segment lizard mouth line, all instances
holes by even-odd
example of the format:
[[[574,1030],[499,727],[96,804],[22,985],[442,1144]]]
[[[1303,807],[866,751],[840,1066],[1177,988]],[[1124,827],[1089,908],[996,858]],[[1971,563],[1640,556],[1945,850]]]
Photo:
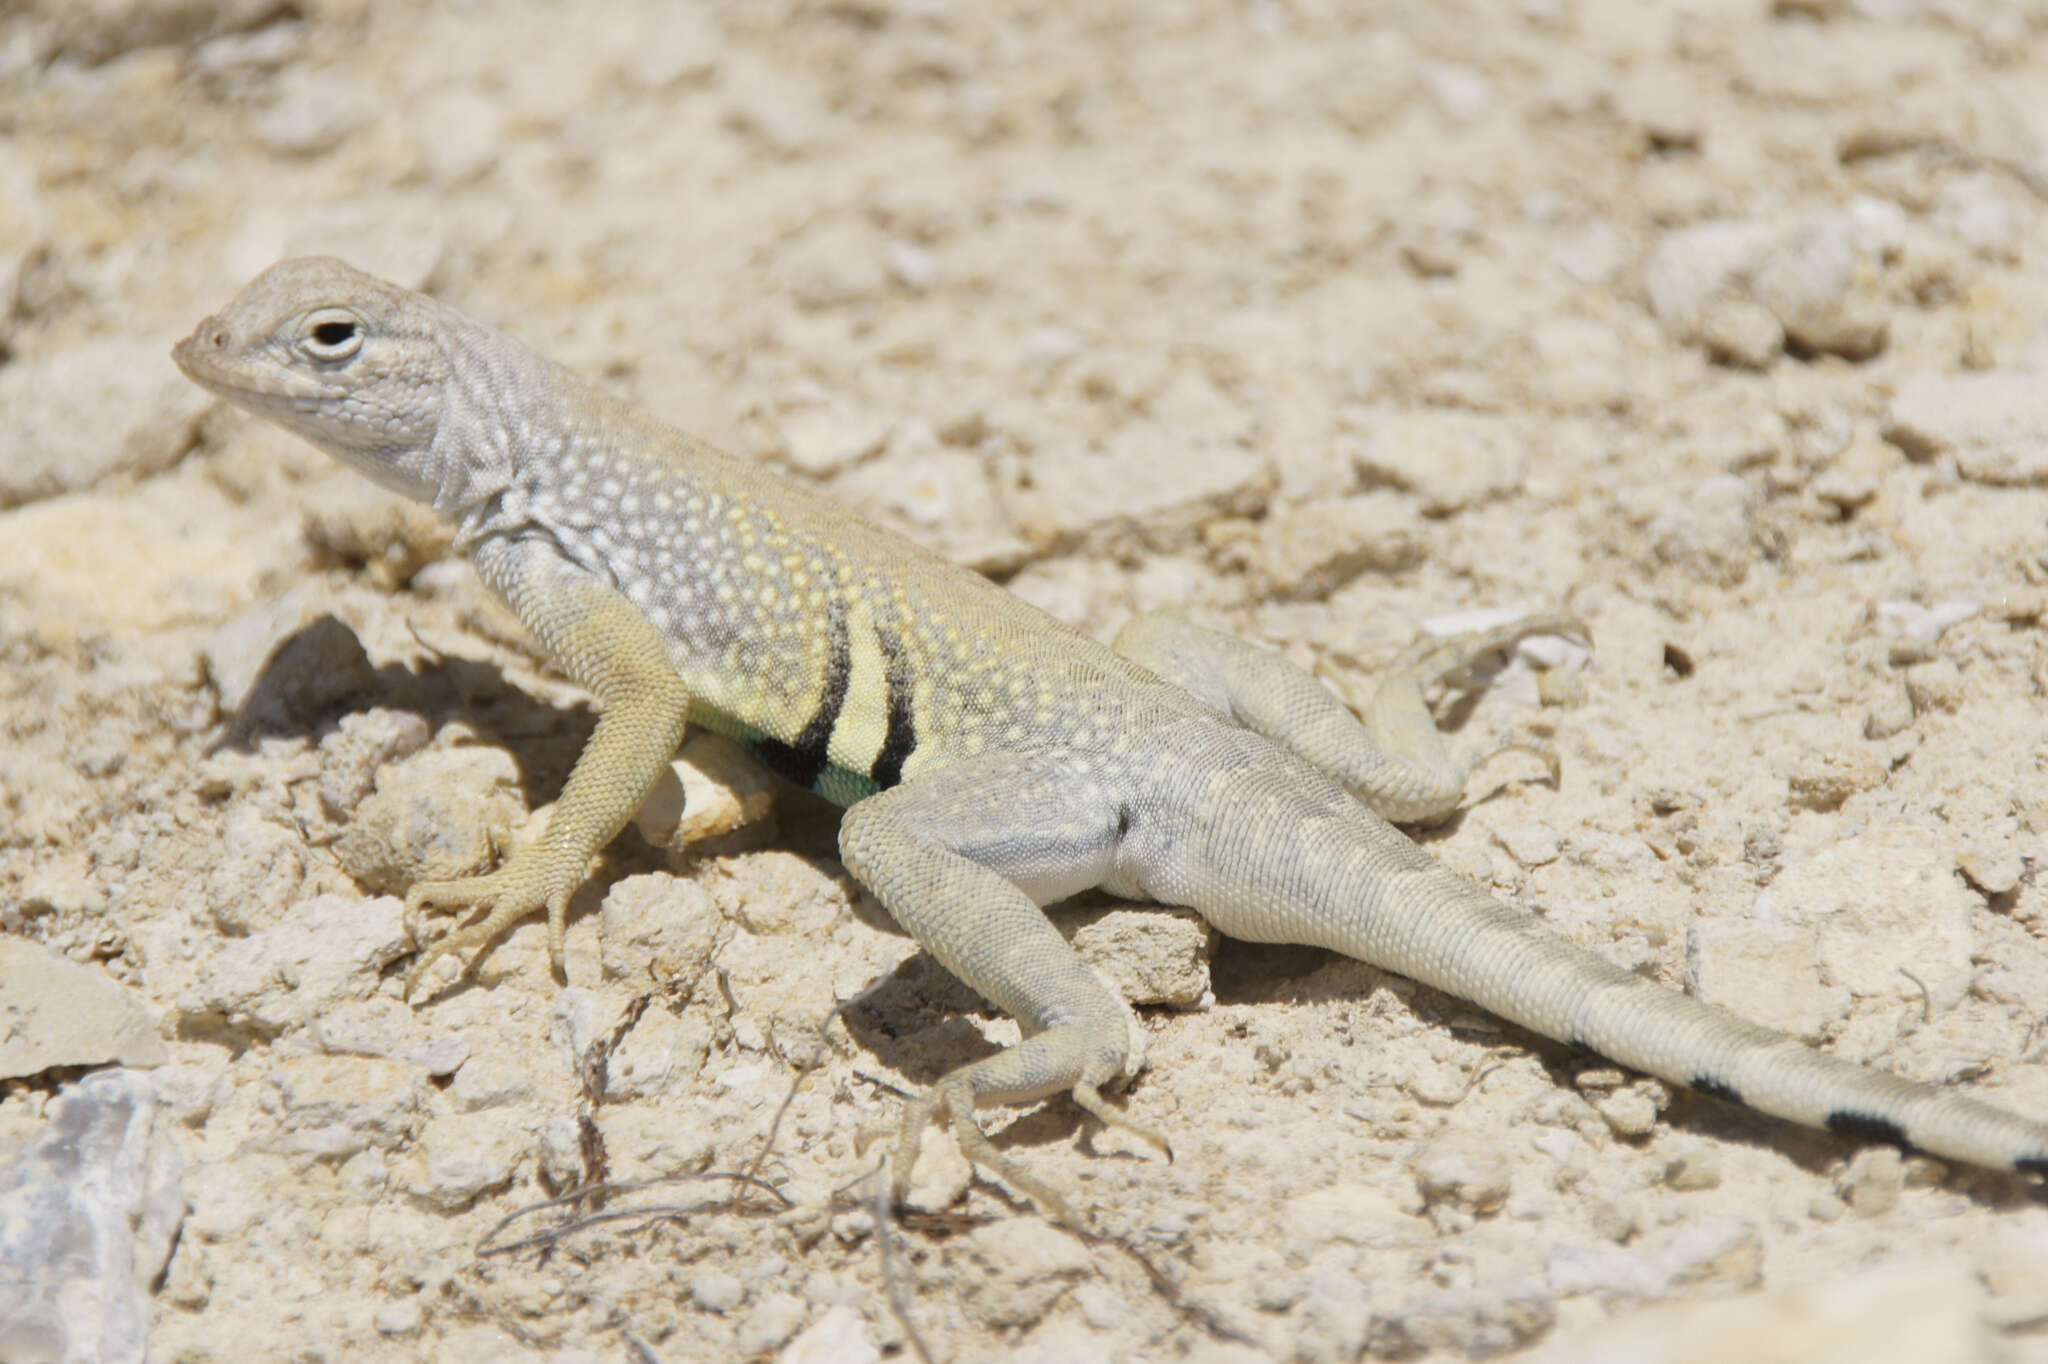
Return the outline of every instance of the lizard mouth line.
[[[323,382],[298,372],[270,371],[255,374],[232,367],[219,358],[227,349],[227,333],[210,317],[172,347],[172,360],[189,379],[222,397],[240,396],[273,399],[340,399],[347,391],[338,384]]]

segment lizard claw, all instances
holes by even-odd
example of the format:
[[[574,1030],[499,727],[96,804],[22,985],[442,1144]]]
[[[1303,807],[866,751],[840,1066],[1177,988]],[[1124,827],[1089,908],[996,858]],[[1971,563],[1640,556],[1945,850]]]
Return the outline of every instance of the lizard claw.
[[[415,884],[406,897],[405,922],[409,935],[418,943],[421,912],[429,906],[467,906],[458,927],[424,948],[404,978],[403,995],[409,1001],[428,967],[442,956],[472,948],[489,946],[520,921],[544,907],[549,915],[551,961],[558,976],[562,975],[562,926],[566,916],[567,894],[551,897],[536,891],[529,876],[515,862],[488,875]],[[462,969],[464,974],[476,963],[472,961]]]
[[[1075,1086],[1071,1092],[1074,1101],[1108,1128],[1128,1132],[1159,1151],[1169,1164],[1173,1163],[1174,1157],[1169,1140],[1156,1129],[1131,1117],[1126,1112],[1105,1100],[1096,1085],[1084,1082]]]
[[[1067,1201],[1053,1187],[1027,1172],[995,1148],[974,1118],[975,1099],[968,1067],[945,1077],[922,1097],[906,1106],[892,1176],[892,1202],[898,1209],[907,1205],[911,1174],[923,1128],[934,1117],[944,1116],[966,1160],[1023,1192],[1051,1222],[1077,1230],[1083,1224]]]

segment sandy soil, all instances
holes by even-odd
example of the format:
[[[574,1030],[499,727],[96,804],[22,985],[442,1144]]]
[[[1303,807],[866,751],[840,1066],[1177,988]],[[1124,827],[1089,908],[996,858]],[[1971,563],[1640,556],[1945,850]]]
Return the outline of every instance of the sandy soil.
[[[865,1202],[902,1090],[1015,1034],[884,924],[833,860],[830,810],[784,800],[778,833],[676,863],[629,832],[577,903],[566,991],[549,978],[540,925],[521,928],[464,984],[408,1007],[397,890],[422,870],[483,864],[551,799],[591,719],[424,521],[284,436],[209,407],[169,366],[167,346],[270,260],[315,250],[435,290],[703,436],[797,472],[1104,638],[1133,612],[1173,604],[1352,682],[1468,612],[1569,607],[1591,626],[1591,656],[1538,648],[1444,706],[1459,746],[1535,728],[1563,759],[1558,788],[1525,756],[1490,763],[1431,851],[1613,960],[1879,1066],[2048,1115],[2047,784],[2048,7],[2036,0],[1523,0],[1517,4],[620,3],[602,7],[349,0],[16,0],[0,28],[0,933],[85,965],[147,1011],[152,1084],[189,1211],[148,1307],[153,1359],[1038,1360],[1454,1358],[1529,1350],[1560,1359],[2048,1360],[2048,1207],[2022,1183],[1800,1132],[1531,1039],[1439,994],[1327,954],[1211,943],[1169,914],[1074,916],[1108,959],[1139,960],[1150,1066],[1127,1103],[1176,1142],[1170,1167],[1060,1103],[988,1118],[1000,1146],[1087,1209],[1095,1233],[1071,1236],[928,1141],[913,1216],[885,1238]],[[76,1067],[0,1080],[0,1159],[36,1140]],[[500,1222],[597,1174],[655,1185]]]

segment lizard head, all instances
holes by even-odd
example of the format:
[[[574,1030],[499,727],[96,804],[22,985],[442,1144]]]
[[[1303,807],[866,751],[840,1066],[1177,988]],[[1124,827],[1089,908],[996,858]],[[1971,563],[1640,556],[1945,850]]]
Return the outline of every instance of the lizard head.
[[[439,306],[423,296],[373,277],[332,258],[308,257],[280,261],[250,282],[220,312],[205,319],[171,353],[186,376],[238,407],[277,423],[396,492],[431,501],[439,482],[432,451],[452,367],[442,347]]]

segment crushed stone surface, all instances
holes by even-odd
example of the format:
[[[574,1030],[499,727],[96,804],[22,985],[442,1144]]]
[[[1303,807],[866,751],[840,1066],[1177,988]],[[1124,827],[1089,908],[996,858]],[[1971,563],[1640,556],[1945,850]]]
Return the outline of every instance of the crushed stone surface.
[[[0,926],[15,960],[96,973],[94,1017],[50,1023],[0,1085],[0,1165],[20,1194],[85,1066],[125,1057],[165,1173],[149,1190],[151,1246],[99,1253],[121,1321],[37,1317],[37,1330],[172,1360],[887,1360],[1358,1360],[2048,1360],[2048,1205],[2021,1182],[1803,1132],[1532,1039],[1448,997],[1329,954],[1220,941],[1187,918],[1090,902],[1062,919],[1138,1006],[1149,1067],[1122,1101],[1174,1143],[1171,1165],[1063,1102],[983,1115],[998,1146],[1084,1209],[1096,1235],[1061,1231],[929,1133],[902,1226],[877,1225],[871,1175],[893,1142],[900,1097],[1017,1034],[903,938],[834,861],[832,811],[784,791],[773,826],[715,753],[678,777],[746,812],[685,854],[629,830],[571,907],[566,988],[551,977],[539,921],[405,1003],[405,885],[486,865],[532,832],[593,722],[429,522],[283,434],[196,400],[165,352],[248,277],[280,256],[321,251],[451,299],[697,434],[805,478],[1105,640],[1135,612],[1169,606],[1272,645],[1351,692],[1450,617],[1568,608],[1588,624],[1591,652],[1532,648],[1440,705],[1461,751],[1535,731],[1561,760],[1557,786],[1527,752],[1489,760],[1430,851],[1609,959],[1877,1066],[2048,1116],[2048,98],[2048,9],[2036,0],[1524,0],[1512,5],[946,3],[942,0],[409,4],[388,0],[25,0],[0,21]],[[614,1191],[541,1209],[599,1177]]]

